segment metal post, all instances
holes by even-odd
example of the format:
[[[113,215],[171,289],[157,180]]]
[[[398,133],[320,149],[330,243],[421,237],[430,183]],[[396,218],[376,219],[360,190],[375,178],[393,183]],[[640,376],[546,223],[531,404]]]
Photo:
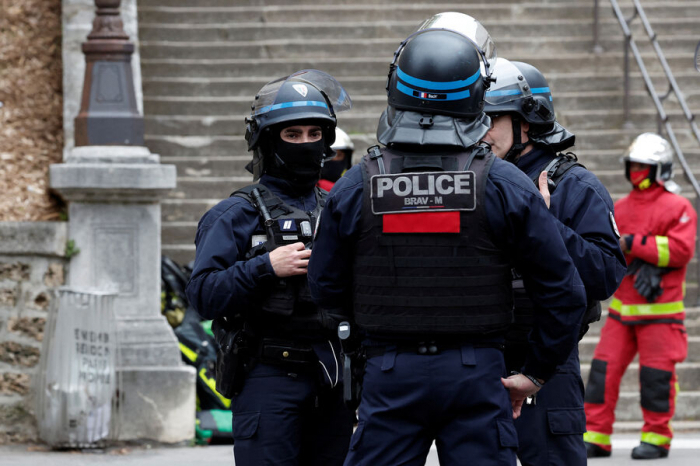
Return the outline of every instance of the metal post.
[[[624,40],[624,85],[623,108],[623,117],[625,126],[631,126],[630,117],[630,74],[629,53],[631,36],[626,36]]]
[[[593,33],[593,47],[592,51],[596,54],[600,54],[604,51],[602,46],[600,45],[599,36],[599,0],[595,0],[594,5],[594,10]]]
[[[100,145],[125,145],[144,146],[144,132],[143,117],[138,113],[131,64],[131,58],[134,51],[134,45],[124,31],[119,9],[121,0],[94,0],[96,12],[92,30],[82,45],[82,50],[86,58],[86,67],[80,112],[75,119],[75,146]]]

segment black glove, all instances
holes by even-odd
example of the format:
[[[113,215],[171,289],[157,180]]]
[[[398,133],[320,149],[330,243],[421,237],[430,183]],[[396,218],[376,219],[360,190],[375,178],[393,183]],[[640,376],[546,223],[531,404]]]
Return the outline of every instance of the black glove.
[[[634,286],[638,293],[645,298],[649,302],[655,302],[663,292],[663,288],[661,287],[662,275],[667,273],[668,269],[658,267],[639,259],[634,259],[628,268],[627,275],[635,275]]]

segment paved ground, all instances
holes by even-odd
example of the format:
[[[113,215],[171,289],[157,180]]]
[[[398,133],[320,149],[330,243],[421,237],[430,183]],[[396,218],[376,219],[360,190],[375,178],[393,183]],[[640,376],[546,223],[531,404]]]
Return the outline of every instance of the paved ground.
[[[0,446],[0,465],[5,466],[90,466],[98,463],[114,466],[190,466],[198,464],[209,466],[234,466],[233,459],[230,446],[191,447],[171,448],[130,448],[116,449],[100,453],[62,452],[51,452],[40,446]],[[661,463],[665,466],[697,466],[700,455],[700,433],[677,435],[669,458]],[[590,460],[589,465],[594,466],[616,466],[635,465],[639,466],[639,462],[630,459],[630,450],[638,444],[638,435],[618,435],[613,441],[613,454],[611,458]],[[439,466],[436,452],[433,448],[425,466]]]

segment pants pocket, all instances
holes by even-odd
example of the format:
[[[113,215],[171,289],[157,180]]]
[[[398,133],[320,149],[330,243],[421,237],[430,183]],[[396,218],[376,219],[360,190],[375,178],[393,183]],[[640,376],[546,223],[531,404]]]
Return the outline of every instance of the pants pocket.
[[[232,437],[236,440],[241,440],[248,439],[254,436],[258,430],[260,414],[259,412],[245,412],[233,415]]]
[[[518,442],[517,433],[513,421],[508,419],[497,419],[497,424],[500,446],[506,448],[518,448]]]
[[[582,434],[586,432],[586,422],[585,413],[583,408],[563,408],[559,409],[547,409],[547,418],[550,431],[553,435],[565,435]]]
[[[356,430],[352,436],[350,446],[350,450],[355,451],[357,447],[358,447],[362,437],[364,429],[365,423],[363,422],[359,422]]]

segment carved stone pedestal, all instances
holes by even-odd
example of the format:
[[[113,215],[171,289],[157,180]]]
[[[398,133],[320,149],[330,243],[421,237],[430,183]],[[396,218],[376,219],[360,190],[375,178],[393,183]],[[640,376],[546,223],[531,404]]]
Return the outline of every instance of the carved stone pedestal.
[[[64,164],[53,164],[50,169],[51,187],[56,190],[69,202],[69,237],[80,251],[70,260],[69,286],[77,288],[99,288],[116,284],[120,292],[115,302],[121,351],[117,369],[123,381],[119,410],[121,418],[120,440],[151,440],[173,443],[193,438],[195,421],[195,370],[182,364],[178,343],[171,328],[160,312],[160,238],[161,216],[159,200],[176,185],[176,166],[159,164],[157,155],[151,154],[145,147],[125,146],[85,146],[72,149]]]

